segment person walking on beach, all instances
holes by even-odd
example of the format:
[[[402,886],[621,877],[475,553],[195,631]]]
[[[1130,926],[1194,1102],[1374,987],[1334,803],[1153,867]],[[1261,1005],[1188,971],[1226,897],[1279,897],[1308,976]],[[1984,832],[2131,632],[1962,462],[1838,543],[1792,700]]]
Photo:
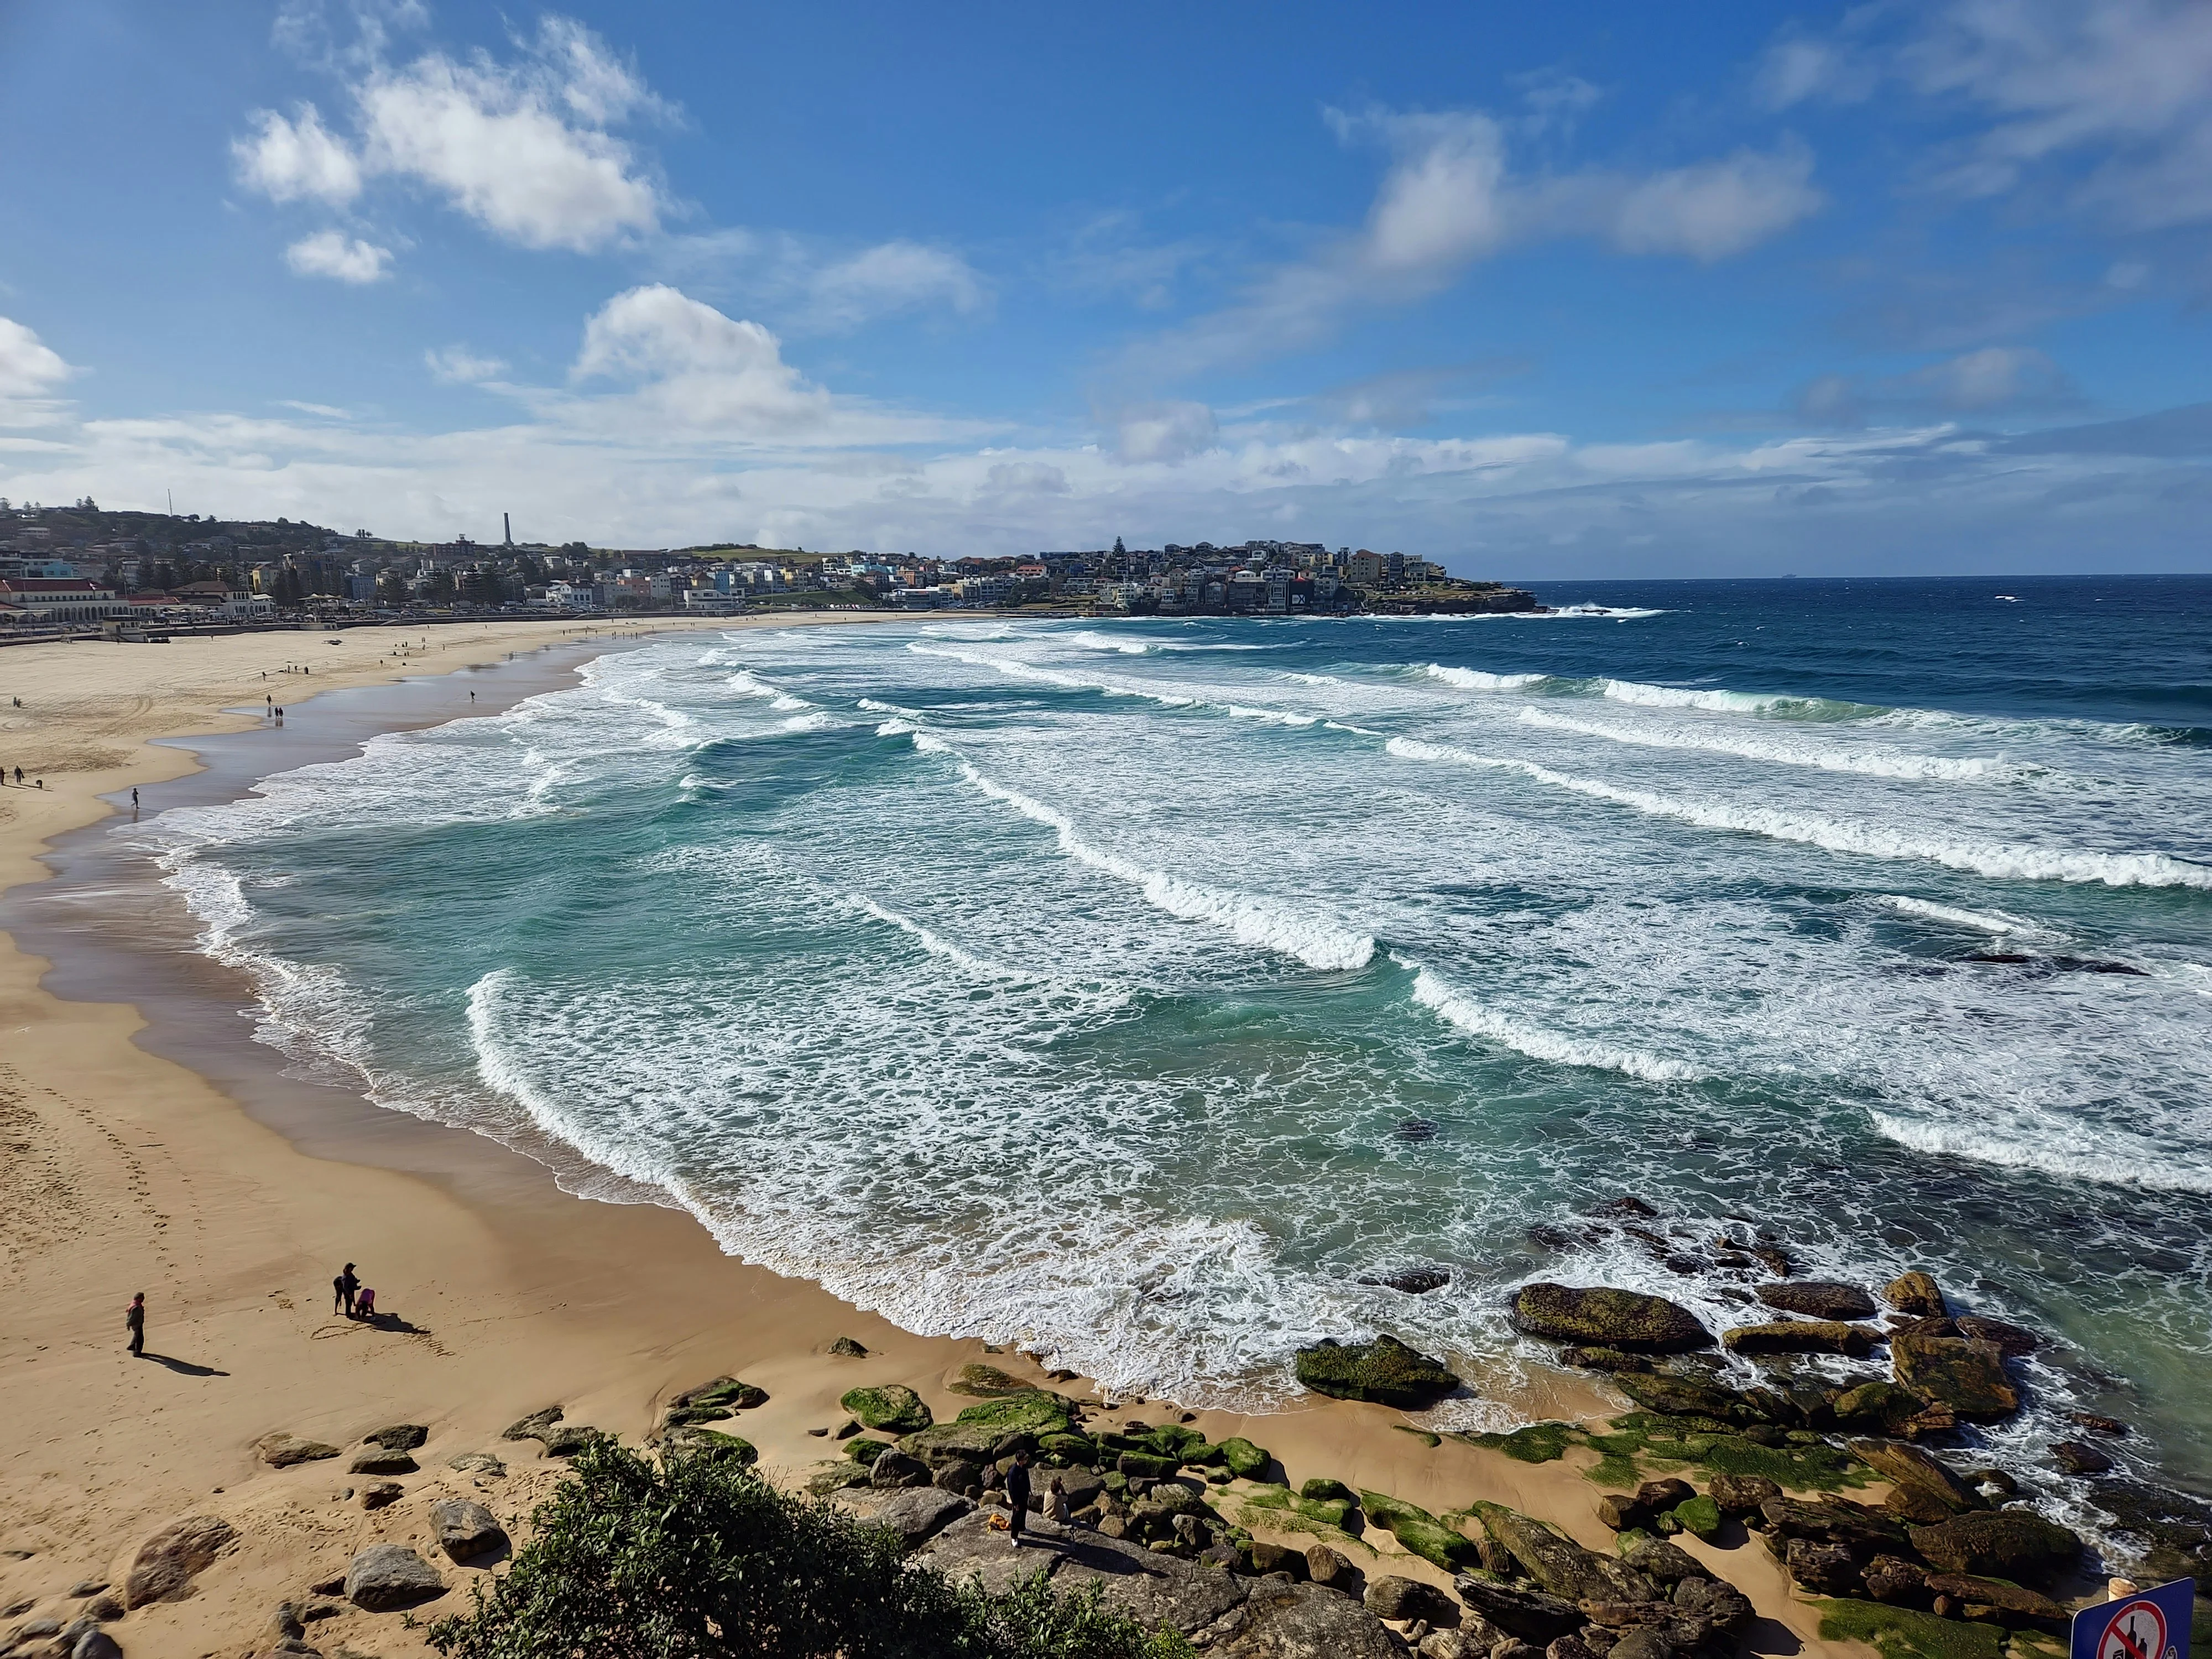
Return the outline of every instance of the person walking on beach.
[[[1022,1545],[1031,1493],[1031,1481],[1030,1469],[1030,1452],[1021,1450],[1016,1453],[1012,1462],[1004,1472],[1004,1486],[1011,1510],[1010,1529],[1012,1547],[1018,1549]]]
[[[134,1357],[142,1357],[143,1352],[145,1318],[146,1315],[144,1292],[136,1293],[126,1312],[126,1328],[131,1334],[127,1351]]]
[[[340,1275],[334,1278],[334,1311],[342,1311],[349,1317],[355,1313],[356,1293],[360,1287],[360,1281],[356,1273],[356,1264],[348,1261]]]
[[[131,792],[131,798],[135,814],[139,809],[140,804],[139,789],[134,786]]]

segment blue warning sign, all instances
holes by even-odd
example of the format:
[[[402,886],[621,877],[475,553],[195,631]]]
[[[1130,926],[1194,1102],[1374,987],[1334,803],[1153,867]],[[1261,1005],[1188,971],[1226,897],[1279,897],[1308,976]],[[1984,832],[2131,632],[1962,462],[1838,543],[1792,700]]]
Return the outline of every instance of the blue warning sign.
[[[2070,1659],[2188,1659],[2196,1583],[2192,1579],[2183,1580],[2087,1607],[2076,1613],[2073,1621]]]

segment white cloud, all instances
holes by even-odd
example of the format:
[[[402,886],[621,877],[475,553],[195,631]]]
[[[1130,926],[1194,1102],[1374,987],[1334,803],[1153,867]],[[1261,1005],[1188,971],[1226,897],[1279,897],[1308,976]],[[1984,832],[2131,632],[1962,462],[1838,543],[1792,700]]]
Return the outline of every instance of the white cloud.
[[[1941,185],[1963,197],[1992,196],[2045,184],[2061,199],[2124,230],[2148,230],[2212,221],[2212,8],[2200,0],[1947,0],[1924,8],[1862,8],[1830,39],[1790,33],[1770,46],[1757,79],[1763,97],[1776,108],[1812,98],[1841,102],[1865,97],[1884,76],[1941,103],[1965,102],[1988,122],[1967,140],[1940,148],[1934,161]]]
[[[1324,115],[1341,139],[1379,138],[1393,155],[1363,228],[1261,277],[1239,302],[1137,348],[1133,361],[1157,374],[1188,374],[1224,362],[1298,349],[1323,337],[1355,306],[1414,301],[1449,285],[1472,264],[1517,244],[1573,236],[1596,237],[1626,254],[1683,256],[1706,262],[1742,252],[1819,210],[1825,199],[1811,182],[1813,158],[1802,144],[1785,141],[1769,155],[1745,149],[1720,160],[1647,174],[1594,168],[1517,177],[1512,170],[1505,125],[1480,112],[1402,112],[1377,109],[1355,113],[1330,109]]]
[[[480,384],[495,380],[506,371],[507,365],[501,360],[473,353],[465,346],[459,345],[426,349],[423,360],[434,380],[448,384]]]
[[[1204,404],[1186,401],[1152,404],[1122,411],[1115,423],[1115,453],[1125,461],[1135,463],[1177,463],[1215,447],[1218,430],[1212,410]]]
[[[2033,348],[1994,346],[1968,351],[1899,375],[1866,379],[1832,374],[1816,379],[1799,392],[1796,406],[1800,416],[1822,425],[1862,426],[1881,415],[1894,420],[1916,421],[1947,416],[2053,411],[2076,406],[2081,402],[2073,383],[2046,354]]]
[[[17,428],[45,424],[59,416],[59,407],[51,400],[52,392],[77,372],[27,325],[0,315],[0,428]]]
[[[606,379],[631,385],[635,403],[682,428],[708,428],[744,435],[787,434],[822,425],[831,413],[830,396],[783,362],[776,337],[760,324],[733,319],[665,283],[633,289],[614,297],[589,319],[572,378],[580,382]]]
[[[822,266],[806,277],[810,318],[817,327],[831,330],[851,329],[882,317],[940,305],[962,314],[977,312],[988,304],[988,295],[979,275],[957,253],[907,240],[894,240],[870,247],[847,258]]]
[[[359,239],[350,239],[335,229],[315,233],[288,246],[285,256],[288,265],[295,274],[326,277],[355,285],[372,283],[386,276],[392,257],[389,250]]]
[[[259,129],[253,137],[233,141],[232,152],[242,180],[279,203],[310,199],[341,207],[357,197],[363,185],[361,163],[349,147],[326,130],[314,105],[305,103],[291,118],[265,109],[253,114]]]
[[[383,61],[381,32],[354,58],[355,77],[349,88],[358,131],[350,141],[331,134],[312,104],[289,118],[264,110],[252,117],[258,131],[232,146],[242,179],[277,202],[313,200],[336,207],[352,202],[373,177],[392,177],[432,191],[495,234],[528,248],[591,251],[658,229],[665,204],[659,185],[629,144],[607,129],[634,116],[668,118],[673,112],[590,31],[571,20],[552,17],[511,63],[480,52],[464,59],[433,51],[398,69]]]
[[[1064,468],[1036,461],[993,464],[985,477],[983,489],[993,495],[1068,495],[1072,490]]]

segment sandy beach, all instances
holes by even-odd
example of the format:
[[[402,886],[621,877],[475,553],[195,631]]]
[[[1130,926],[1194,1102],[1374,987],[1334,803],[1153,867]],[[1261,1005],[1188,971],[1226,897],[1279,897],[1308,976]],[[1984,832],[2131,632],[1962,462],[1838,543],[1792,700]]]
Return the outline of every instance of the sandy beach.
[[[428,1505],[446,1494],[477,1498],[514,1531],[563,1467],[499,1431],[544,1406],[641,1443],[670,1393],[727,1373],[770,1395],[737,1425],[770,1471],[796,1482],[836,1446],[812,1434],[842,1421],[838,1395],[858,1383],[907,1382],[945,1417],[967,1402],[945,1387],[981,1345],[910,1335],[820,1291],[726,1259],[689,1215],[653,1205],[593,1203],[562,1194],[544,1168],[479,1138],[355,1103],[309,1133],[282,1133],[198,1072],[137,1042],[145,1018],[131,1004],[57,997],[41,988],[48,963],[0,940],[0,1607],[70,1618],[82,1582],[121,1583],[142,1540],[179,1516],[220,1516],[240,1534],[187,1598],[139,1609],[112,1629],[130,1656],[248,1655],[270,1648],[271,1609],[337,1573],[365,1542],[426,1540]],[[0,760],[27,780],[0,794],[0,885],[42,880],[46,842],[109,814],[134,786],[157,811],[161,786],[198,766],[190,752],[154,741],[261,728],[264,696],[286,705],[293,732],[313,725],[313,694],[484,665],[553,647],[574,658],[650,625],[584,634],[548,623],[242,635],[150,647],[84,643],[0,651]],[[1577,1454],[1541,1467],[1400,1431],[1401,1413],[1316,1399],[1308,1408],[1261,1419],[1201,1413],[1209,1437],[1243,1433],[1274,1451],[1294,1480],[1322,1474],[1442,1512],[1489,1497],[1551,1520],[1594,1547],[1609,1544]],[[430,1436],[400,1502],[365,1513],[343,1458],[273,1470],[252,1449],[273,1431],[351,1446],[390,1423],[425,1424]],[[1690,1544],[1766,1616],[1753,1644],[1765,1653],[1812,1649],[1817,1618],[1763,1550]],[[425,1654],[418,1623],[349,1610],[315,1628],[323,1652]],[[392,1318],[373,1327],[333,1316],[330,1280],[350,1260]],[[1600,1414],[1599,1397],[1564,1389],[1527,1404],[1530,1416]],[[124,1307],[142,1289],[149,1306],[144,1358],[126,1354]],[[416,1613],[420,1624],[465,1604],[469,1570],[447,1565],[449,1594]],[[451,1457],[483,1450],[504,1461],[505,1475],[452,1470]],[[1373,1533],[1393,1571],[1443,1579]],[[1024,1376],[1038,1374],[1020,1355],[993,1353],[989,1362]],[[840,1336],[866,1346],[866,1359],[830,1355]]]

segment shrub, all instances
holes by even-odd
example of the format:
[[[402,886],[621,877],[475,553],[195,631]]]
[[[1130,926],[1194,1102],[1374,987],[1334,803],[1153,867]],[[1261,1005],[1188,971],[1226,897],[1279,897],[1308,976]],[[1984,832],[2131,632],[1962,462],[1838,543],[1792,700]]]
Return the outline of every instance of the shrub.
[[[578,1455],[569,1477],[532,1516],[531,1538],[487,1591],[477,1583],[471,1612],[438,1622],[428,1639],[448,1659],[1170,1659],[1192,1651],[1173,1631],[1153,1636],[1097,1598],[1058,1596],[1038,1575],[1000,1595],[908,1566],[896,1537],[823,1504],[785,1494],[732,1459],[672,1449],[659,1465],[609,1440]]]

